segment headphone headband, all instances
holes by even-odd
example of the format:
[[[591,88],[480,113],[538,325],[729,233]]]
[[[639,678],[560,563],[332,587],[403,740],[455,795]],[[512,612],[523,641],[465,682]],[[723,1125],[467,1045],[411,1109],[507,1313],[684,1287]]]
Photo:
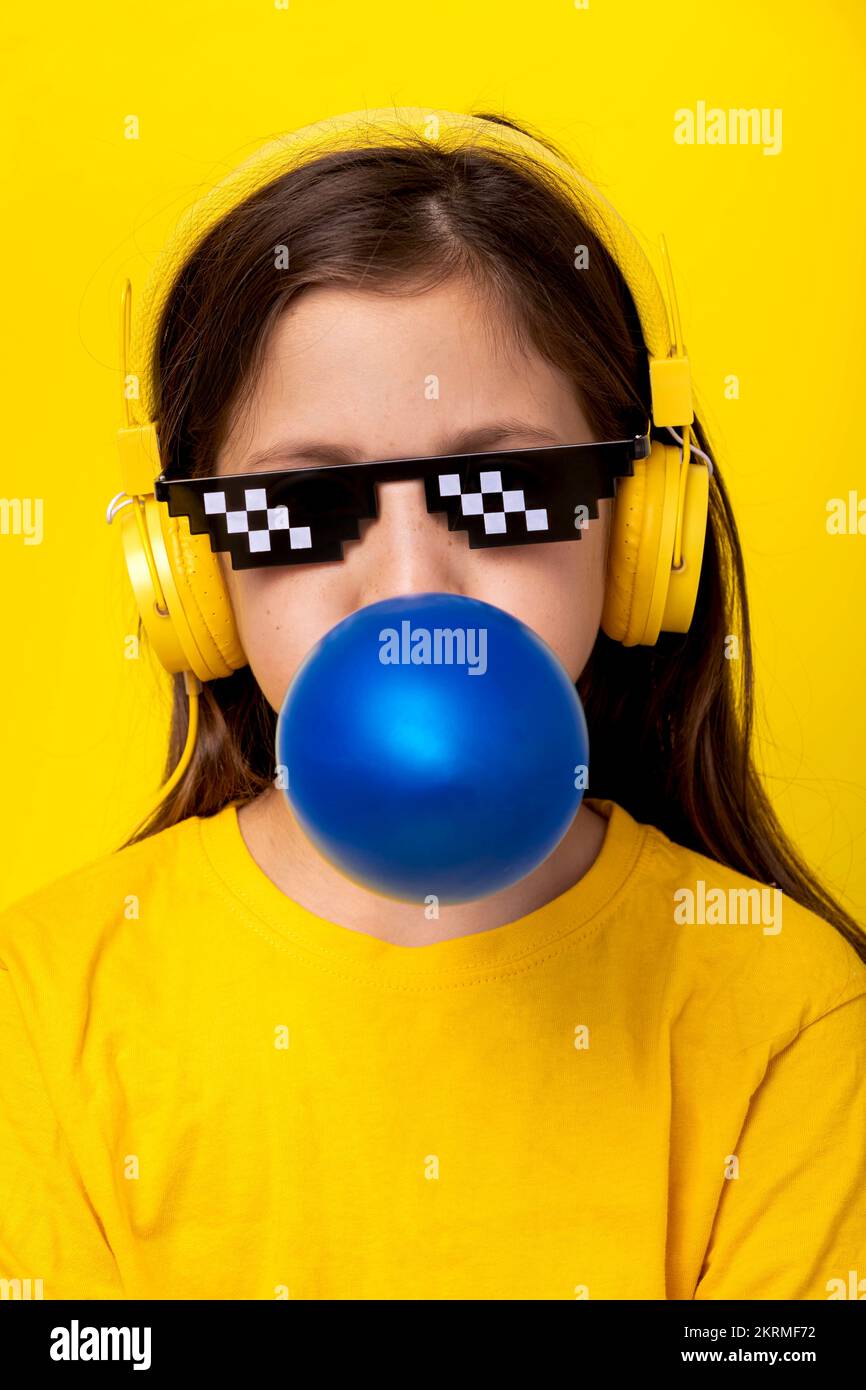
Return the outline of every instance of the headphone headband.
[[[555,174],[570,192],[577,206],[616,262],[631,291],[649,355],[653,422],[657,427],[689,425],[694,419],[688,358],[680,340],[678,312],[667,250],[663,237],[661,246],[670,300],[670,322],[661,286],[641,245],[617,211],[590,181],[533,137],[481,117],[438,109],[403,107],[340,114],[277,137],[261,147],[186,211],[158,256],[133,312],[130,359],[123,369],[138,378],[139,398],[128,400],[129,424],[145,426],[155,421],[156,399],[154,372],[158,327],[175,280],[192,254],[221,219],[255,193],[288,171],[331,153],[370,146],[399,146],[414,137],[432,140],[448,151],[472,146],[533,159]]]

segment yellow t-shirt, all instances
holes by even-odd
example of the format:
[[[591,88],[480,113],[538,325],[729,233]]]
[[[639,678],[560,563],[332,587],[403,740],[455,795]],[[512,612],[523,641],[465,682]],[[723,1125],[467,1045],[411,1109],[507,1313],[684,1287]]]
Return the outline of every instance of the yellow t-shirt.
[[[541,909],[496,929],[421,947],[397,946],[317,917],[285,896],[252,859],[239,830],[235,803],[211,818],[194,818],[59,879],[0,914],[0,1280],[0,1295],[104,1299],[819,1299],[866,1296],[866,967],[838,931],[785,897],[781,913],[744,906],[730,891],[757,885],[670,841],[608,801],[591,802],[609,821],[600,855],[582,880]],[[703,922],[688,922],[688,891]]]

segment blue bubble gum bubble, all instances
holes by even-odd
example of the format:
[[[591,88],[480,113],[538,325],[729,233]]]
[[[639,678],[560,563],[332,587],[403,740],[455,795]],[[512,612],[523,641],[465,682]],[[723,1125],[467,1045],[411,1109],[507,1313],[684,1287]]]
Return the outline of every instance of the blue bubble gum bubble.
[[[536,869],[560,843],[580,806],[588,761],[588,738],[584,712],[573,682],[550,647],[531,628],[496,606],[460,595],[429,593],[395,597],[362,608],[337,624],[310,651],[289,686],[277,721],[276,758],[288,777],[284,791],[298,823],[322,855],[351,880],[385,897],[422,904],[433,894],[442,905],[483,898],[515,883]]]

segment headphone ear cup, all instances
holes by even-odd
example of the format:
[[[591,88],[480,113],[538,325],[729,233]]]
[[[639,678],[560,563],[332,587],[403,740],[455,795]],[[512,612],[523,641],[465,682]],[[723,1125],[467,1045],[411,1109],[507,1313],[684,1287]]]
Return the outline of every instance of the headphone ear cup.
[[[202,682],[223,677],[247,664],[234,619],[232,607],[217,555],[212,551],[207,535],[191,535],[186,519],[171,517],[166,506],[151,496],[143,502],[144,522],[153,560],[167,606],[167,612],[160,609],[135,518],[129,506],[121,512],[123,545],[130,578],[147,635],[161,664],[171,673],[191,670]]]
[[[706,535],[709,504],[709,472],[706,467],[689,464],[687,473],[682,536],[682,564],[680,569],[671,571],[669,584],[661,626],[663,631],[687,633],[693,617],[702,566]]]
[[[200,679],[220,678],[247,664],[218,555],[212,550],[208,536],[191,534],[188,519],[171,517],[166,504],[157,503],[184,622],[197,649],[202,655],[211,674]]]
[[[617,479],[605,596],[601,626],[607,635],[627,646],[655,644],[666,617],[685,622],[685,627],[665,630],[687,631],[695,599],[688,608],[688,585],[682,585],[675,600],[669,603],[679,486],[680,449],[654,441],[648,458],[635,461],[633,476]],[[695,506],[688,528],[694,544],[700,521],[700,483],[694,491]],[[690,565],[687,579],[696,594],[697,583]],[[689,471],[706,475],[705,468],[690,467]],[[703,528],[707,519],[704,507]]]
[[[649,460],[635,460],[632,476],[617,479],[609,545],[605,594],[601,623],[602,630],[613,639],[625,643],[630,626],[633,605],[635,576],[642,532],[647,464]]]

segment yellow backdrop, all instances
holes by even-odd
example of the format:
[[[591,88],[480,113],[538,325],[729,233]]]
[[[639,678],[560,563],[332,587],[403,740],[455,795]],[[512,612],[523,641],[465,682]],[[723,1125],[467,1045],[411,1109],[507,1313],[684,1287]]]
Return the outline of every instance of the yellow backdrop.
[[[271,135],[340,111],[396,104],[499,111],[531,124],[563,146],[644,238],[668,237],[701,413],[730,487],[745,549],[755,633],[760,762],[777,809],[799,846],[860,919],[866,922],[866,534],[828,532],[828,503],[866,504],[863,440],[864,322],[864,10],[860,0],[774,1],[614,0],[472,0],[413,6],[394,0],[151,1],[146,7],[91,3],[18,12],[4,21],[2,230],[6,280],[0,556],[5,680],[2,685],[3,863],[0,906],[115,847],[157,790],[169,707],[169,680],[150,659],[125,660],[123,638],[137,626],[117,531],[104,524],[105,503],[119,489],[114,433],[119,421],[118,301],[126,274],[138,285],[181,209]],[[746,141],[732,110],[764,113]]]

